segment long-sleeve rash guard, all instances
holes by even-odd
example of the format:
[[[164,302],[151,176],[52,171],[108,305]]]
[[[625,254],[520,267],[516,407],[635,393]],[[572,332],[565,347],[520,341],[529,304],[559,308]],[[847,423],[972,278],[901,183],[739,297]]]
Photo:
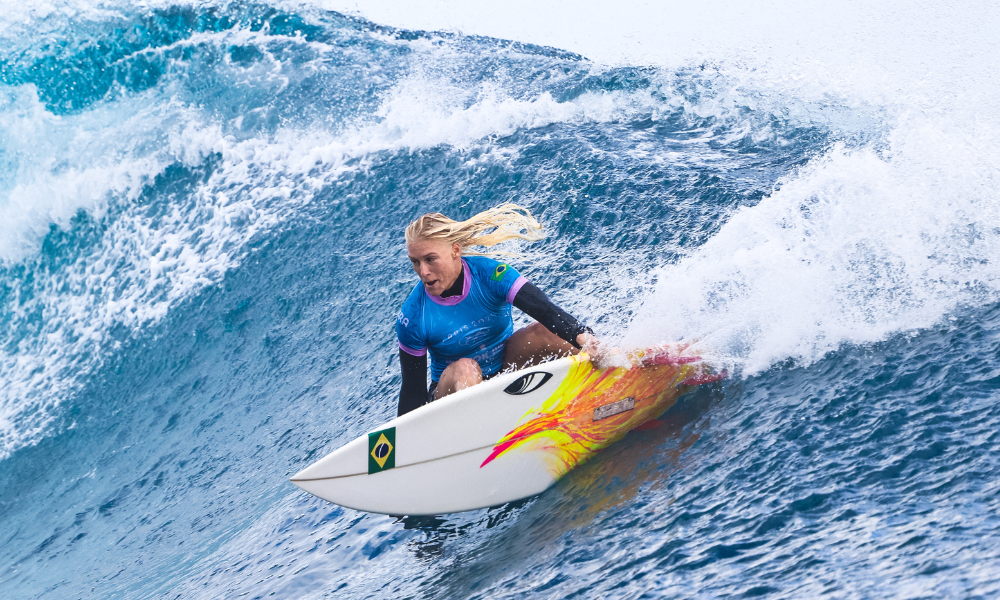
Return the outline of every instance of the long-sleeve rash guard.
[[[540,290],[508,265],[483,257],[467,257],[463,262],[463,269],[453,286],[439,297],[426,294],[422,284],[418,284],[408,299],[397,320],[402,378],[398,410],[400,416],[428,402],[428,391],[426,387],[427,349],[432,353],[432,380],[436,382],[447,365],[465,356],[478,361],[486,377],[500,371],[506,341],[514,331],[509,305],[516,306],[562,339],[577,347],[576,336],[590,330],[555,304]]]

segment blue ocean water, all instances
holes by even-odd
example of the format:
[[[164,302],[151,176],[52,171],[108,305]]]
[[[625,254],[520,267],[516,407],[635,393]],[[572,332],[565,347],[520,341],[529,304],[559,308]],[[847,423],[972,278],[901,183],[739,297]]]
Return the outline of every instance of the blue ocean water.
[[[752,65],[707,57],[676,67],[599,64],[570,51],[486,37],[395,28],[305,5],[234,3],[116,7],[106,3],[42,4],[9,12],[0,31],[0,593],[5,598],[295,598],[990,597],[1000,595],[1000,365],[1000,165],[1000,135],[990,87],[977,94],[928,94],[929,86],[859,97],[846,85],[777,77]],[[397,518],[346,510],[305,494],[286,481],[295,471],[393,416],[399,381],[392,317],[414,283],[401,240],[405,223],[428,210],[462,217],[508,200],[525,205],[541,218],[550,237],[524,248],[518,268],[606,339],[628,346],[684,339],[733,376],[685,397],[651,429],[634,432],[536,498],[491,509],[434,518]]]

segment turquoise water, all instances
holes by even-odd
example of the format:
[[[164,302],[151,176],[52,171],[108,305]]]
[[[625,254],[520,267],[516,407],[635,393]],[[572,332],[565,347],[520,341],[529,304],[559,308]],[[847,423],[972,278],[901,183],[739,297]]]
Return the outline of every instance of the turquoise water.
[[[997,122],[990,87],[974,94],[878,99],[820,79],[801,84],[719,56],[674,66],[601,65],[570,51],[477,36],[396,29],[317,8],[235,4],[149,8],[42,6],[5,16],[0,71],[0,593],[4,598],[453,597],[988,597],[1000,594],[1000,407],[1000,298]],[[732,377],[685,397],[651,429],[631,434],[536,498],[496,508],[434,518],[396,518],[342,509],[298,491],[286,478],[338,446],[393,417],[399,383],[393,316],[415,281],[405,259],[401,228],[431,209],[462,217],[505,201],[521,202],[542,219],[550,237],[527,247],[518,268],[608,340],[628,346],[691,340]]]

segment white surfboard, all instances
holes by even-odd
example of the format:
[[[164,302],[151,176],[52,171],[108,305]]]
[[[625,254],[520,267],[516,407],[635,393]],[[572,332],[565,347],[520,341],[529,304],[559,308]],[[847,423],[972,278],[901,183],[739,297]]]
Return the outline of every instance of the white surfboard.
[[[492,506],[536,495],[547,489],[564,474],[632,429],[659,415],[691,386],[719,379],[696,357],[685,357],[661,351],[647,355],[639,367],[597,370],[584,353],[497,377],[424,406],[391,421],[349,443],[296,474],[291,481],[304,490],[339,505],[368,512],[402,515],[426,515],[450,513]]]

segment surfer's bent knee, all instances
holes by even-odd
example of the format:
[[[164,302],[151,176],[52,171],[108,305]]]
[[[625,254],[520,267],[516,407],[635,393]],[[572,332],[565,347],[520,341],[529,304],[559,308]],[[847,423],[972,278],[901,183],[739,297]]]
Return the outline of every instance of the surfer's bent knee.
[[[449,365],[444,371],[453,370],[454,373],[460,376],[464,376],[473,375],[482,378],[482,370],[478,362],[469,358],[461,358]]]
[[[436,401],[446,396],[479,383],[484,379],[481,367],[477,361],[469,358],[462,358],[448,365],[443,372],[433,397]]]

